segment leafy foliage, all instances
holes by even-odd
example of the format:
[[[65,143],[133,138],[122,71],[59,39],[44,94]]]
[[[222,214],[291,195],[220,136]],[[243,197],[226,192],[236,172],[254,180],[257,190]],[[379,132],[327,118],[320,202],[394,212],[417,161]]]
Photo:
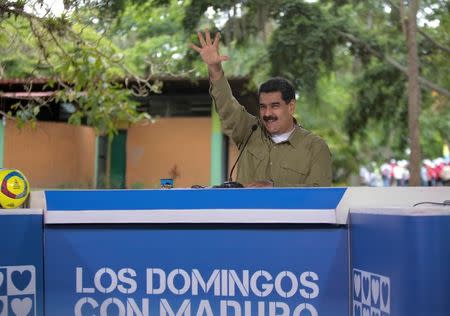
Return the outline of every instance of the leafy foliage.
[[[351,140],[357,133],[364,133],[370,120],[381,122],[386,133],[391,133],[396,128],[400,135],[406,135],[406,124],[407,120],[405,87],[406,83],[404,76],[397,70],[384,63],[375,62],[374,65],[362,73],[360,77],[356,79],[355,84],[358,103],[351,106],[347,109],[346,114],[345,128]]]
[[[137,111],[137,105],[129,97],[131,92],[117,79],[127,75],[127,70],[123,63],[123,56],[111,42],[103,37],[89,26],[77,24],[77,18],[82,11],[73,14],[70,22],[64,15],[59,18],[48,16],[41,17],[28,13],[21,7],[24,11],[14,11],[14,17],[10,17],[0,20],[1,24],[6,26],[8,32],[0,47],[0,51],[6,52],[0,60],[2,67],[2,76],[29,78],[43,76],[49,78],[48,86],[56,88],[58,93],[53,97],[46,100],[32,100],[26,105],[16,105],[15,118],[20,126],[29,121],[35,121],[41,107],[46,106],[51,102],[68,103],[74,105],[74,110],[69,119],[72,124],[87,124],[94,127],[98,134],[111,136],[115,134],[120,126],[142,120],[151,118],[148,115]]]
[[[291,79],[299,93],[298,116],[301,123],[326,139],[333,153],[335,183],[345,183],[351,172],[357,169],[358,163],[384,159],[393,155],[403,159],[408,144],[407,121],[406,77],[402,67],[406,66],[406,49],[400,8],[395,1],[337,1],[323,0],[313,3],[295,0],[277,0],[269,2],[262,0],[189,0],[65,0],[66,11],[61,17],[31,15],[24,9],[30,2],[39,3],[43,1],[16,1],[0,0],[0,77],[51,77],[55,86],[60,88],[56,101],[73,103],[77,108],[70,121],[76,124],[85,123],[96,127],[99,133],[113,134],[121,124],[147,118],[140,114],[118,78],[131,76],[147,90],[152,88],[145,79],[156,74],[204,77],[207,73],[196,53],[188,48],[188,42],[197,42],[196,31],[207,27],[213,31],[221,31],[223,40],[221,53],[229,55],[232,60],[223,66],[228,76],[250,76],[252,89],[269,76],[280,75]],[[422,76],[445,90],[450,86],[448,55],[445,49],[449,42],[450,26],[449,4],[444,1],[423,0],[420,15],[423,21],[418,44]],[[442,143],[450,143],[450,108],[448,99],[430,88],[422,90],[421,140],[425,156],[438,157]],[[43,104],[36,102],[16,109],[19,121],[33,120]],[[432,26],[425,24],[437,19],[440,24]]]
[[[279,26],[274,32],[268,49],[272,68],[272,74],[285,76],[291,80],[301,91],[310,92],[314,92],[316,84],[320,76],[320,72],[323,67],[328,71],[332,70],[334,59],[334,48],[339,42],[339,36],[335,29],[339,27],[339,21],[335,20],[331,20],[323,13],[318,4],[295,1],[284,1],[278,13],[277,19]],[[288,63],[281,61],[291,61]]]

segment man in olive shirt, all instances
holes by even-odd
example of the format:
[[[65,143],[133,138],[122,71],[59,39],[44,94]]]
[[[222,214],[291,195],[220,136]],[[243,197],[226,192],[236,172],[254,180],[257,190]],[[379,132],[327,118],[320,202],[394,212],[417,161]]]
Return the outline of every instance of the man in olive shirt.
[[[248,187],[256,187],[277,186],[283,187],[306,186],[331,186],[331,155],[328,147],[324,141],[319,137],[297,125],[294,116],[296,103],[294,89],[287,79],[279,78],[272,78],[260,86],[259,93],[260,117],[258,118],[248,113],[244,107],[240,105],[233,96],[229,85],[222,70],[221,62],[228,60],[228,56],[219,55],[219,43],[220,33],[217,33],[213,42],[207,29],[204,36],[199,31],[198,35],[201,47],[191,44],[192,48],[198,52],[208,67],[211,84],[210,92],[221,120],[224,133],[230,137],[243,152],[238,166],[237,181]]]

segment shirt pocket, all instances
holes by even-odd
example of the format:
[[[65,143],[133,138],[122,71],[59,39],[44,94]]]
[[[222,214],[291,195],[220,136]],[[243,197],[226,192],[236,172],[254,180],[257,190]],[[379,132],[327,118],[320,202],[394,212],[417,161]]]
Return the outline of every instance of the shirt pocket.
[[[248,151],[248,154],[246,158],[247,158],[245,163],[247,168],[249,168],[246,170],[252,170],[253,172],[252,176],[254,176],[258,175],[261,171],[262,170],[257,170],[262,167],[262,163],[265,157],[263,151],[259,148],[249,146],[246,150]]]
[[[304,184],[308,173],[307,166],[302,166],[297,163],[295,164],[284,161],[281,161],[280,166],[280,173],[278,181],[286,185],[295,185]]]

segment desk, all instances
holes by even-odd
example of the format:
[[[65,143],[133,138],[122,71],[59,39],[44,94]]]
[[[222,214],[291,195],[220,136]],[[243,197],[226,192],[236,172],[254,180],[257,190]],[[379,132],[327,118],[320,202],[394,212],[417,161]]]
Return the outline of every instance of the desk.
[[[312,189],[252,190],[224,189],[217,190],[99,191],[46,191],[47,210],[45,235],[46,289],[45,302],[47,315],[64,315],[72,313],[76,315],[131,315],[228,315],[349,315],[348,272],[348,228],[336,224],[334,211],[345,189]]]
[[[420,316],[426,315],[447,316],[450,309],[450,208],[437,206],[411,207],[416,203],[423,201],[441,202],[450,199],[450,188],[355,188],[285,189],[213,189],[51,191],[41,192],[41,198],[35,198],[30,210],[0,210],[0,316],[31,315],[84,315],[259,315],[384,316],[397,315]]]

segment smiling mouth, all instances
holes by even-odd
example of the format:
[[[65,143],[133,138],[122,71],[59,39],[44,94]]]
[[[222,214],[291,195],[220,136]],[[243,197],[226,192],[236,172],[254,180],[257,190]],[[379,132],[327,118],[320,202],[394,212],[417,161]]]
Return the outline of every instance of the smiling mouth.
[[[271,123],[277,121],[277,118],[275,117],[264,117],[263,120],[267,123]]]

